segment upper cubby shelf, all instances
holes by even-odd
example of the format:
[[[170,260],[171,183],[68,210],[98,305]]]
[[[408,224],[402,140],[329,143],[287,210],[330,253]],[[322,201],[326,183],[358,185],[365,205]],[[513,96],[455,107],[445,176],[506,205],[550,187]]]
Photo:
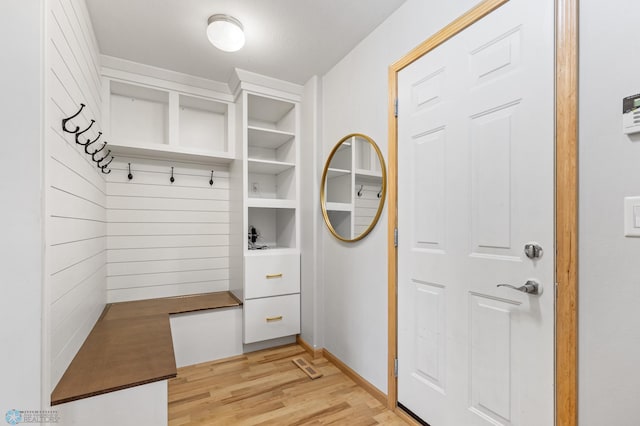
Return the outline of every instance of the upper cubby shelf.
[[[110,147],[116,155],[133,155],[210,162],[229,162],[235,158],[233,150],[232,136],[234,110],[230,102],[210,97],[182,92],[178,90],[160,88],[142,83],[104,78],[103,83],[105,96],[103,97],[106,128]]]
[[[283,132],[287,132],[293,135],[296,129],[295,114],[295,104],[293,103],[265,97],[250,94],[248,97],[248,108],[247,110],[248,128],[268,129]]]

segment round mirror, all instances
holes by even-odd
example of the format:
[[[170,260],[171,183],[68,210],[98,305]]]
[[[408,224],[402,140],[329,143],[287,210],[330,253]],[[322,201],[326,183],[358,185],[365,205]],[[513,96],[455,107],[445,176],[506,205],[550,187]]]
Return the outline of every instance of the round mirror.
[[[386,168],[382,154],[376,143],[369,137],[363,134],[354,133],[344,137],[333,148],[325,164],[322,176],[320,193],[322,213],[326,224],[331,233],[341,241],[354,242],[362,239],[374,228],[381,214],[386,195]]]

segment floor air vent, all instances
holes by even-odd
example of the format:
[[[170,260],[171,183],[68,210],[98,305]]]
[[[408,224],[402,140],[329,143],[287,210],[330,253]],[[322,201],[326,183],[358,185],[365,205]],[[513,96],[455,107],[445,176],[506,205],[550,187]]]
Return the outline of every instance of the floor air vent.
[[[316,379],[322,376],[322,375],[323,374],[318,371],[306,361],[302,358],[296,358],[291,361],[297,366],[306,374],[312,379]]]

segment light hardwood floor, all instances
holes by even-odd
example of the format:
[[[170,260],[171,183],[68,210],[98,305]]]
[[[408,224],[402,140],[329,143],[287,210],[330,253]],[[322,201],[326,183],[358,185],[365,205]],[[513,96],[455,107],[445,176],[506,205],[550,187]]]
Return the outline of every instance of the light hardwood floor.
[[[169,425],[312,425],[406,425],[406,423],[360,387],[324,358],[312,359],[302,347],[293,345],[256,352],[228,359],[199,364],[178,369],[178,377],[169,381]],[[323,373],[323,377],[313,380],[309,379],[291,360],[295,357],[302,357]]]

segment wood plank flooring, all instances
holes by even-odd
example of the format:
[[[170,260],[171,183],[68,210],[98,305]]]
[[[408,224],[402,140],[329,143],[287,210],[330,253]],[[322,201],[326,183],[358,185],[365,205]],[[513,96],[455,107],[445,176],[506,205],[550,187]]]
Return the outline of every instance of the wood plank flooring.
[[[196,425],[364,425],[407,425],[404,421],[387,409],[383,405],[324,358],[312,359],[301,346],[294,344],[286,346],[247,354],[223,360],[199,364],[178,369],[177,377],[169,381],[169,426]],[[302,357],[324,375],[312,381],[292,361],[295,357]]]

